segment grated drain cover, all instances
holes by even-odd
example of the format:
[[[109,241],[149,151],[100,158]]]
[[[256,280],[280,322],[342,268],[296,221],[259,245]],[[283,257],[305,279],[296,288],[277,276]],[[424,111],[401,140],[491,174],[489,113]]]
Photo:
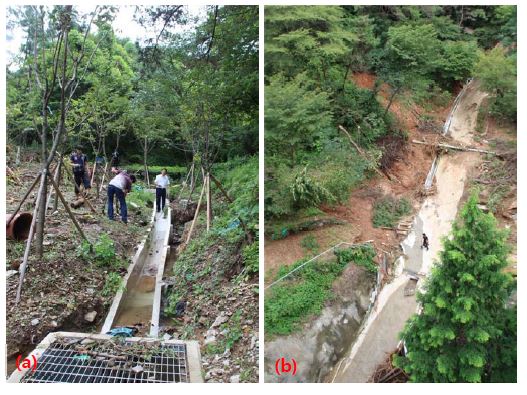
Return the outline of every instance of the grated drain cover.
[[[168,344],[158,343],[132,342],[116,338],[109,340],[98,340],[66,337],[54,340],[45,350],[39,359],[36,370],[27,372],[20,382],[34,383],[53,382],[86,383],[160,383],[189,382],[186,344]]]

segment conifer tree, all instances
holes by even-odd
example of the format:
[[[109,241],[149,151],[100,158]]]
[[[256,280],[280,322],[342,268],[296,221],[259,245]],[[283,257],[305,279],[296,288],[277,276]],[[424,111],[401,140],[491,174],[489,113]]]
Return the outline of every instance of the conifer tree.
[[[507,308],[506,304],[513,284],[511,277],[502,270],[507,264],[508,246],[506,242],[507,232],[498,228],[496,220],[492,214],[486,214],[477,206],[478,196],[474,193],[465,205],[459,218],[454,225],[451,237],[444,240],[444,248],[424,290],[418,297],[422,307],[422,313],[413,317],[407,324],[402,334],[408,352],[405,357],[396,357],[394,363],[408,373],[412,382],[473,382],[516,381],[516,309]]]

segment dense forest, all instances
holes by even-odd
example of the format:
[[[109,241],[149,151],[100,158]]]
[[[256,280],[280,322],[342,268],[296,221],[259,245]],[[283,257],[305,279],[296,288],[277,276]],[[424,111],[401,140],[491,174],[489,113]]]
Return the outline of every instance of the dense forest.
[[[265,217],[272,221],[298,215],[321,204],[336,204],[346,199],[351,189],[378,169],[384,170],[389,167],[406,141],[406,133],[389,110],[394,100],[403,98],[415,102],[425,109],[433,105],[446,105],[453,97],[454,91],[471,77],[477,77],[491,96],[487,109],[496,119],[514,124],[516,119],[516,6],[310,6],[288,7],[270,6],[265,8]],[[366,72],[376,76],[374,90],[358,87],[350,77],[356,72]],[[355,143],[364,151],[364,156],[357,155],[339,125],[346,129]],[[389,93],[384,103],[379,102],[378,93],[383,85],[388,87]]]
[[[92,14],[82,15],[73,9],[67,37],[68,55],[64,61],[61,56],[61,40],[62,8],[31,7],[11,9],[8,23],[22,27],[26,39],[17,58],[9,65],[7,75],[7,124],[8,140],[18,145],[41,144],[42,138],[56,130],[61,117],[61,62],[65,62],[65,78],[72,81],[66,88],[65,132],[60,150],[67,152],[74,146],[80,145],[91,160],[95,156],[109,157],[114,150],[119,150],[125,162],[167,165],[182,165],[192,161],[193,155],[201,154],[204,161],[222,162],[234,157],[255,154],[258,148],[257,139],[258,84],[257,10],[253,7],[209,7],[206,20],[199,22],[195,28],[175,32],[174,27],[192,23],[184,6],[170,7],[137,7],[134,18],[146,27],[163,26],[155,37],[147,37],[140,43],[115,34],[111,23],[119,9],[113,7],[98,7]],[[205,143],[208,153],[203,155]]]

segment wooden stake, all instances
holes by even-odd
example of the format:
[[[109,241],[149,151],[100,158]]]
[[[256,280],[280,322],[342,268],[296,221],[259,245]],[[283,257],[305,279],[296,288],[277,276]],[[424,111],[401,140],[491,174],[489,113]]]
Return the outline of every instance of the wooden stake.
[[[16,215],[20,210],[23,204],[40,179],[41,175],[41,173],[40,172],[24,196],[15,210],[11,217],[8,221],[6,225],[7,228]]]
[[[95,160],[94,165],[92,171],[92,175],[90,183],[90,185],[93,185],[95,174],[95,173],[97,169],[97,163]]]
[[[97,198],[99,197],[100,192],[102,192],[102,187],[103,189],[105,179],[107,172],[108,162],[106,162],[103,175],[101,182],[100,187],[98,187]]]
[[[40,174],[40,185],[39,190],[37,196],[36,203],[33,212],[33,216],[27,241],[23,259],[20,269],[19,282],[15,301],[15,305],[18,305],[21,297],[22,288],[25,276],[29,254],[33,237],[35,232],[35,228],[37,217],[40,200],[42,196],[45,182],[44,181],[46,176],[41,173]],[[46,171],[44,168],[43,172],[45,175]]]
[[[54,177],[55,181],[59,182],[58,181],[58,177],[61,165],[61,161],[58,161],[57,165],[56,165],[53,177]],[[50,201],[51,201],[52,189],[50,189],[47,200],[46,201],[46,211],[49,207]]]
[[[205,182],[202,187],[198,203],[195,213],[187,239],[184,244],[188,244],[192,235],[195,224],[196,221],[199,213],[201,203],[205,189]]]

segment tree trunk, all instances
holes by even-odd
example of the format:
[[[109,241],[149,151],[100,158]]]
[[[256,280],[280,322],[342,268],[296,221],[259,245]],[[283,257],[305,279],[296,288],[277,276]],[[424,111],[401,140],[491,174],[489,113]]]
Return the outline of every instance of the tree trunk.
[[[145,180],[147,186],[150,186],[150,182],[149,178],[147,162],[148,146],[148,141],[146,137],[145,136],[144,145],[144,162]]]
[[[207,197],[207,233],[210,229],[210,228],[212,220],[212,204],[211,200],[210,181],[210,176],[208,172],[206,176],[206,180],[207,190],[206,189]]]
[[[385,116],[387,115],[390,108],[393,102],[395,97],[399,92],[401,89],[401,87],[399,85],[393,92],[390,98],[387,106],[385,110],[384,115]]]
[[[41,170],[43,174],[42,186],[39,191],[41,195],[37,198],[39,206],[38,208],[35,232],[35,252],[38,258],[42,258],[43,254],[43,247],[47,201],[47,151],[47,111],[48,111],[45,98],[43,98],[42,112],[43,116],[43,122],[41,132],[41,136],[42,148],[41,152],[42,158],[42,166]]]

